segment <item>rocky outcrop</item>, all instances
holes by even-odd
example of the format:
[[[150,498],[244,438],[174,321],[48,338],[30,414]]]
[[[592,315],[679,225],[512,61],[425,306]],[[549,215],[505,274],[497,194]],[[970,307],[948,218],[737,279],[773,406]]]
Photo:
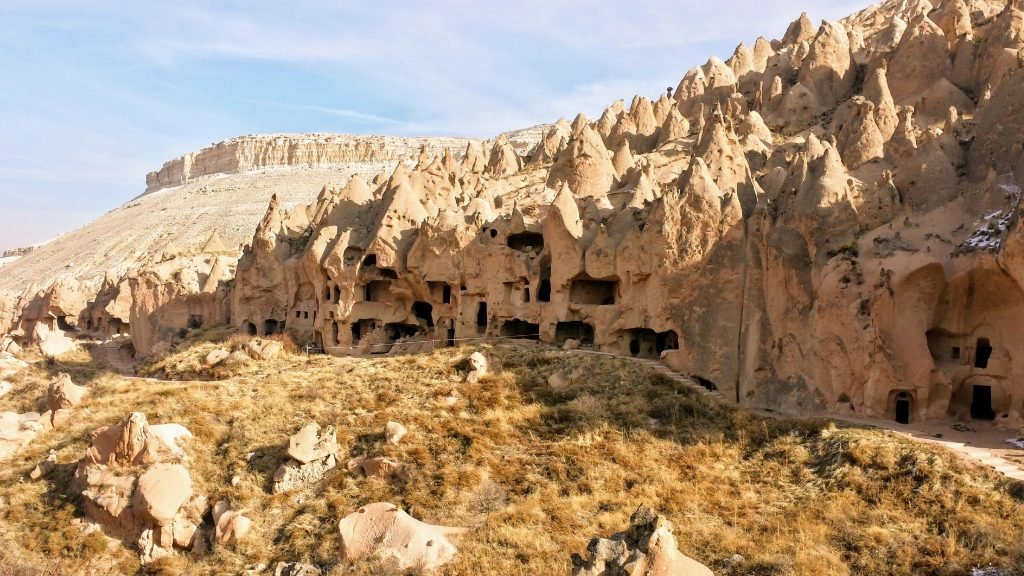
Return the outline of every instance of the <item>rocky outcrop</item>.
[[[453,559],[457,553],[455,545],[449,540],[450,536],[464,533],[465,529],[431,525],[418,521],[396,506],[388,503],[367,504],[339,521],[340,549],[341,559],[350,562],[370,557],[378,557],[387,568],[402,571],[414,568],[420,570],[431,570],[440,567]]]
[[[191,549],[200,537],[204,517],[209,508],[206,498],[195,494],[185,455],[178,442],[192,436],[187,430],[176,424],[150,425],[144,414],[136,412],[119,424],[94,431],[92,445],[75,469],[74,486],[81,497],[81,504],[87,516],[107,533],[136,548],[144,564],[174,553],[174,549]]]
[[[336,437],[336,429],[332,426],[328,426],[321,432],[320,426],[313,421],[304,426],[289,439],[288,455],[290,459],[280,466],[274,474],[272,492],[276,493],[289,491],[303,487],[319,480],[329,471],[336,467],[339,448]]]
[[[464,148],[466,140],[453,138],[408,138],[321,134],[283,134],[279,135],[252,135],[235,138],[214,144],[198,152],[186,154],[168,162],[158,171],[149,173],[146,178],[146,194],[167,186],[179,186],[204,175],[227,174],[282,167],[325,167],[359,163],[391,163],[416,158],[419,151],[425,149],[432,155],[439,155],[447,146],[456,149]]]
[[[572,556],[573,576],[712,576],[712,570],[679,552],[671,521],[642,505],[630,518],[630,526],[626,531],[616,534],[609,539],[595,538],[588,545],[588,559],[576,554]]]

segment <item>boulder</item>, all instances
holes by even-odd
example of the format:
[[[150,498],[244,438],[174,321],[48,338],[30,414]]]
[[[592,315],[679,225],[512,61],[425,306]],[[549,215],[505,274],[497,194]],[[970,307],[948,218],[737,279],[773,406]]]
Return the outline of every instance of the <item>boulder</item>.
[[[272,493],[278,493],[293,490],[317,481],[337,465],[336,454],[339,449],[334,426],[327,426],[322,433],[319,424],[310,421],[290,438],[288,452],[290,459],[279,467],[273,478]]]
[[[46,459],[40,462],[30,473],[29,477],[33,480],[38,480],[50,474],[55,469],[57,462],[57,456],[56,451],[51,449]]]
[[[134,497],[134,503],[137,511],[146,515],[157,526],[166,526],[173,520],[179,509],[193,494],[192,480],[187,470],[181,464],[157,464],[140,476],[138,482]]]
[[[77,345],[74,340],[67,336],[63,331],[57,330],[52,331],[45,328],[45,325],[39,324],[37,328],[35,335],[40,351],[45,358],[56,358],[77,349]]]
[[[226,350],[218,348],[208,353],[203,362],[206,367],[213,367],[219,364],[232,355]]]
[[[488,374],[490,369],[489,362],[486,356],[478,351],[472,354],[469,359],[471,370],[467,377],[467,382],[472,383],[478,382],[480,378]]]
[[[13,412],[0,412],[0,461],[14,455],[28,445],[43,428],[39,421],[40,415],[33,413],[20,414]]]
[[[304,464],[292,459],[281,465],[274,474],[273,479],[272,492],[276,494],[293,490],[313,483],[324,477],[328,472],[336,467],[337,461],[333,453],[320,460],[317,460]]]
[[[251,530],[252,522],[248,517],[244,516],[244,510],[232,510],[228,501],[220,501],[213,507],[213,518],[215,526],[215,539],[217,544],[224,545],[228,544],[243,538]]]
[[[351,562],[370,557],[378,557],[390,568],[400,570],[416,569],[425,570],[436,569],[453,559],[458,550],[448,537],[463,533],[466,529],[431,525],[416,520],[391,503],[373,503],[362,507],[338,522],[342,559]]]
[[[580,348],[580,341],[572,338],[567,338],[563,344],[562,349],[565,350],[576,350]]]
[[[246,353],[254,360],[271,360],[277,358],[283,349],[282,344],[275,340],[266,340],[259,338],[254,338],[247,343],[245,349]]]
[[[57,378],[49,385],[48,396],[49,408],[54,411],[66,408],[71,408],[80,404],[89,392],[88,388],[74,384],[69,375],[65,373],[60,373]]]
[[[372,457],[361,456],[352,459],[347,463],[347,467],[350,472],[357,472],[367,477],[374,477],[387,480],[394,479],[404,481],[408,479],[408,471],[405,465],[393,459],[384,457]]]
[[[336,429],[332,426],[327,426],[321,435],[319,423],[309,422],[295,434],[291,436],[287,453],[292,458],[303,464],[322,459],[337,452],[338,448],[336,437]]]
[[[384,431],[385,441],[396,446],[407,433],[406,427],[399,423],[390,421],[386,425]]]
[[[642,505],[631,517],[630,526],[626,531],[616,534],[609,539],[595,538],[588,545],[589,560],[577,554],[572,555],[572,576],[595,576],[618,575],[641,576],[712,576],[712,570],[679,552],[676,539],[672,531],[672,524],[663,516]]]

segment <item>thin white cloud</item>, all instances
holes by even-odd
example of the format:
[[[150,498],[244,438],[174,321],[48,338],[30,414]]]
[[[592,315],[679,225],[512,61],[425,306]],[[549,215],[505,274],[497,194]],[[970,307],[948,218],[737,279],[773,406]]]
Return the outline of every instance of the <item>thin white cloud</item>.
[[[240,98],[239,101],[260,106],[279,109],[316,112],[365,122],[371,122],[383,124],[394,124],[398,125],[405,124],[403,121],[374,114],[362,112],[355,110],[323,106],[316,105],[296,104],[269,101],[247,98]]]

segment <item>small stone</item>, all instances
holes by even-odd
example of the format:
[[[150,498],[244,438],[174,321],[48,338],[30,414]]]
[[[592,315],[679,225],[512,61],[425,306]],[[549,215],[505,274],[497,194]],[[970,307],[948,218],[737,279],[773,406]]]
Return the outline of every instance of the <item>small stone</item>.
[[[389,421],[385,427],[384,433],[386,441],[391,444],[397,445],[407,433],[406,427],[399,423],[391,421]]]

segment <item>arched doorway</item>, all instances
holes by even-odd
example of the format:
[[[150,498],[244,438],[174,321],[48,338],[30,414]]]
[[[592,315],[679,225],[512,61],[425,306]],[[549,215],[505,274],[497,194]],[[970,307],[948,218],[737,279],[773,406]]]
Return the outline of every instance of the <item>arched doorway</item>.
[[[906,391],[897,393],[895,400],[895,419],[897,423],[904,424],[909,424],[912,407],[912,400],[909,394]]]
[[[971,418],[975,420],[995,420],[995,412],[992,405],[992,386],[986,385],[976,384],[972,386],[972,394],[970,412]]]

